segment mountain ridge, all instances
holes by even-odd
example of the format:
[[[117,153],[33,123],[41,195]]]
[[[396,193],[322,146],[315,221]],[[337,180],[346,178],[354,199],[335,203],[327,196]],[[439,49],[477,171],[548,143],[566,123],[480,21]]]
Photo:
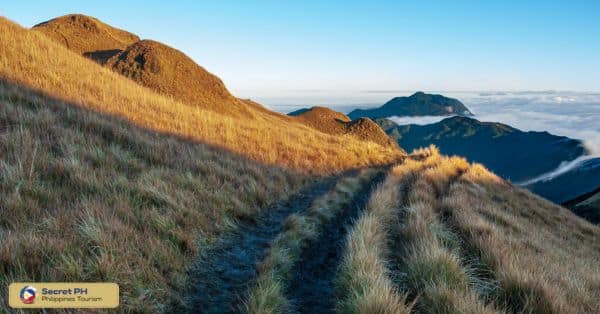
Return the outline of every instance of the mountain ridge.
[[[434,144],[445,154],[464,156],[470,160],[482,163],[501,176],[516,182],[522,181],[556,169],[562,162],[575,159],[583,155],[587,154],[587,150],[581,141],[572,139],[562,136],[555,136],[545,131],[539,132],[531,131],[525,132],[504,124],[493,122],[482,122],[470,117],[455,116],[444,119],[439,122],[422,126],[413,124],[405,125],[399,125],[387,119],[377,119],[376,122],[405,149],[409,150]],[[544,160],[540,160],[537,156],[544,156]]]

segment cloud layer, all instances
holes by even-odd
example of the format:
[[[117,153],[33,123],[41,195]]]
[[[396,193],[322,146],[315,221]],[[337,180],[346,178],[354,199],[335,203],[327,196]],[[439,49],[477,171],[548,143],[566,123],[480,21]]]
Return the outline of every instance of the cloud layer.
[[[565,136],[582,140],[593,156],[600,156],[600,94],[588,93],[560,92],[549,91],[547,92],[527,92],[459,93],[446,93],[447,96],[459,98],[475,114],[475,118],[481,121],[494,122],[500,122],[525,131],[547,131],[553,134]],[[393,121],[399,124],[407,124],[411,123],[423,125],[440,121],[445,117],[423,116],[425,117],[392,117]]]

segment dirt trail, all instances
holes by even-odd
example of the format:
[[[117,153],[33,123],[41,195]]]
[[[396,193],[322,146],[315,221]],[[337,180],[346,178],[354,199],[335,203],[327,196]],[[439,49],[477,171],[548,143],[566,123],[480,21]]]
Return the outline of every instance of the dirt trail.
[[[277,204],[267,211],[254,222],[242,222],[236,231],[220,240],[213,248],[202,254],[190,272],[191,279],[193,286],[187,301],[189,311],[193,313],[239,313],[239,306],[249,286],[257,275],[256,267],[257,263],[263,260],[273,239],[282,231],[282,224],[290,214],[304,211],[309,209],[314,200],[331,190],[337,178],[331,178],[316,183],[309,186],[287,200]]]
[[[319,238],[309,244],[292,270],[293,278],[286,287],[287,298],[292,304],[294,309],[301,313],[333,313],[335,303],[334,286],[334,280],[338,270],[343,252],[344,242],[347,232],[365,206],[371,192],[385,177],[385,173],[381,173],[364,186],[354,197],[350,205],[331,222],[323,227],[323,231]]]

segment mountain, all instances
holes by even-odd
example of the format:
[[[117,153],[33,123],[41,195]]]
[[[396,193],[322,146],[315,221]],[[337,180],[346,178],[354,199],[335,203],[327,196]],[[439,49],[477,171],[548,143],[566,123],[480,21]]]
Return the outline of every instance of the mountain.
[[[0,285],[7,286],[12,282],[114,282],[119,285],[120,303],[116,313],[177,313],[201,311],[211,313],[288,313],[300,308],[309,312],[398,313],[446,311],[456,313],[592,313],[600,306],[596,291],[600,284],[600,228],[551,203],[459,157],[444,157],[433,147],[417,150],[409,156],[398,149],[367,143],[350,136],[335,136],[310,128],[296,118],[276,114],[249,100],[245,100],[247,115],[232,115],[190,104],[148,88],[73,51],[38,31],[28,30],[0,17]],[[0,293],[0,312],[13,312],[6,293]]]
[[[32,29],[41,33],[49,37],[62,44],[69,49],[77,53],[88,57],[100,63],[104,63],[109,58],[123,49],[139,40],[138,36],[123,30],[113,27],[102,22],[95,18],[79,14],[72,14],[63,16],[35,25]]]
[[[253,102],[240,100],[247,105],[244,110],[233,115],[217,110],[223,103],[217,102],[211,105],[216,109],[193,106],[172,97],[166,97],[92,61],[71,51],[64,45],[36,30],[27,30],[5,19],[0,19],[2,41],[1,60],[10,60],[10,62],[0,62],[0,76],[3,80],[35,90],[43,91],[47,96],[77,105],[84,108],[130,121],[139,127],[184,137],[189,140],[219,147],[244,156],[252,160],[305,172],[324,173],[341,171],[374,163],[387,163],[404,155],[398,150],[386,147],[365,147],[363,142],[351,137],[336,137],[311,129],[287,116],[270,112]]]
[[[4,18],[0,17],[0,214],[0,284],[6,286],[13,281],[109,281],[119,283],[123,297],[118,312],[181,312],[182,299],[177,295],[187,288],[187,271],[199,254],[242,221],[255,222],[259,214],[272,211],[271,205],[312,185],[316,181],[354,169],[390,164],[406,155],[398,149],[366,144],[352,137],[334,136],[317,131],[289,117],[271,112],[250,100],[242,100],[247,106],[248,114],[234,116],[188,104],[158,93],[85,57],[37,30],[28,30]],[[0,312],[10,312],[5,293],[0,293]]]
[[[247,106],[230,94],[221,80],[197,64],[190,58],[178,50],[152,40],[143,40],[134,43],[107,60],[105,66],[135,81],[140,84],[160,93],[174,98],[190,105],[217,111],[223,113],[243,115],[248,115]]]
[[[546,179],[541,179],[529,184],[524,185],[529,189],[537,194],[555,202],[561,204],[580,197],[600,187],[600,158],[593,158],[583,161],[575,166],[570,170],[555,176],[551,176]]]
[[[396,97],[387,102],[379,108],[369,109],[355,109],[347,115],[352,119],[356,119],[362,117],[367,117],[372,119],[383,118],[394,116],[435,116],[458,115],[472,115],[466,106],[458,100],[435,94],[428,94],[421,92],[417,92],[408,97]]]
[[[575,213],[591,222],[596,224],[600,224],[600,187],[598,189],[580,196],[576,198],[566,202],[562,205],[571,209]]]
[[[501,123],[483,122],[468,117],[454,116],[429,125],[398,125],[388,119],[381,119],[375,120],[391,138],[397,141],[399,145],[408,151],[417,148],[434,144],[445,154],[463,156],[472,161],[481,163],[497,174],[514,182],[519,182],[556,169],[563,161],[573,160],[587,152],[581,141],[561,136],[556,136],[546,132],[525,132]]]
[[[39,32],[64,45],[70,50],[87,57],[135,81],[140,84],[160,93],[191,105],[231,115],[250,115],[247,104],[231,95],[220,79],[197,64],[190,58],[180,51],[158,42],[150,40],[140,40],[138,36],[106,24],[93,17],[77,14],[59,17],[34,26],[32,30]]]
[[[323,107],[313,107],[309,109],[302,109],[289,113],[290,116],[293,116],[304,123],[324,133],[335,135],[341,135],[348,134],[362,140],[369,141],[385,146],[394,147],[398,148],[398,145],[375,123],[371,119],[365,118],[361,118],[356,120],[352,120],[342,113]]]

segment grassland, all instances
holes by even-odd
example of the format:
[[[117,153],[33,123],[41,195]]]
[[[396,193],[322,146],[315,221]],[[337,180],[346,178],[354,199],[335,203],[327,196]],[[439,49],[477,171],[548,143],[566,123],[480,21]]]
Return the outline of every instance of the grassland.
[[[24,29],[4,18],[0,18],[0,150],[0,284],[5,285],[13,281],[117,281],[122,287],[122,310],[158,312],[180,307],[183,301],[176,295],[188,285],[187,269],[201,250],[207,248],[224,232],[234,229],[240,220],[251,220],[278,200],[284,198],[312,180],[308,175],[323,175],[374,164],[389,163],[402,155],[399,151],[347,137],[329,136],[266,110],[255,104],[248,104],[248,116],[238,118],[190,106],[160,95],[69,50],[40,33]]]
[[[27,30],[1,17],[0,22],[0,40],[3,44],[0,53],[0,77],[6,81],[23,86],[81,107],[126,119],[137,126],[160,132],[177,135],[187,139],[224,148],[259,162],[286,167],[300,172],[321,174],[378,164],[390,163],[401,157],[402,151],[359,140],[351,136],[334,136],[325,134],[279,115],[266,114],[261,110],[248,106],[248,113],[242,118],[236,118],[210,110],[189,106],[154,92],[69,50],[38,32]]]
[[[382,313],[414,312],[423,313],[596,313],[599,308],[598,296],[600,284],[599,249],[600,230],[563,208],[552,204],[504,181],[477,164],[470,165],[461,158],[440,156],[434,148],[417,151],[412,157],[391,170],[385,183],[373,194],[364,214],[356,224],[347,238],[346,249],[338,280],[338,288],[341,297],[337,304],[340,312],[364,313],[370,311]]]
[[[164,312],[197,311],[179,296],[190,286],[190,264],[198,259],[212,269],[230,254],[211,259],[207,255],[224,236],[239,231],[240,236],[257,236],[257,229],[241,228],[257,224],[264,213],[287,206],[285,199],[305,197],[300,190],[331,174],[341,177],[333,189],[304,208],[289,208],[268,225],[275,231],[254,244],[254,250],[263,250],[243,268],[256,272],[238,285],[248,290],[244,311],[255,313],[286,312],[300,305],[329,312],[428,313],[596,313],[600,311],[600,228],[495,176],[480,165],[467,163],[463,158],[441,156],[435,147],[416,150],[408,158],[399,150],[349,136],[330,136],[248,101],[234,99],[244,106],[244,115],[232,115],[179,102],[140,85],[69,50],[40,33],[24,29],[0,17],[0,241],[0,286],[16,281],[113,281],[121,285],[121,312]],[[392,164],[385,181],[370,193],[377,167]],[[0,294],[0,311],[8,311],[5,294]],[[229,286],[210,287],[227,294]],[[323,264],[325,274],[314,269]],[[335,286],[335,297],[328,289]]]
[[[199,252],[210,245],[218,234],[234,228],[238,220],[251,219],[272,202],[293,192],[307,181],[307,177],[276,167],[262,165],[218,148],[191,143],[173,136],[165,136],[134,127],[126,122],[64,104],[6,84],[0,84],[0,278],[0,285],[4,286],[13,281],[112,281],[121,284],[123,309],[136,309],[154,312],[165,309],[169,302],[179,302],[174,292],[186,286],[186,267]]]

